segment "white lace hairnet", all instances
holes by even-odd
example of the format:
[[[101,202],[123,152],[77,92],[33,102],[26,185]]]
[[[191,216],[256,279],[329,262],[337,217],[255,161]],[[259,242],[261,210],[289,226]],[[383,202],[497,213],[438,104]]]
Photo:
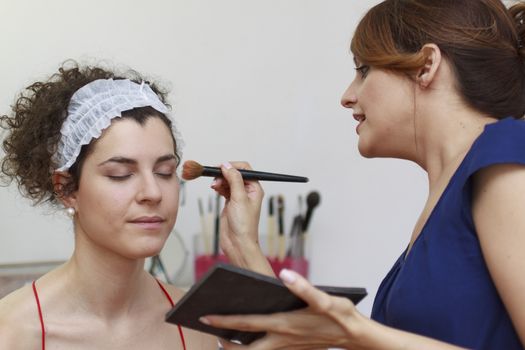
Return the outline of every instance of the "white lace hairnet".
[[[81,150],[82,146],[90,143],[92,139],[99,138],[103,130],[109,127],[113,118],[121,117],[123,112],[135,108],[149,106],[169,117],[169,109],[160,100],[147,83],[138,84],[127,79],[98,79],[84,86],[75,92],[70,101],[67,112],[68,114],[61,128],[61,136],[55,156],[58,166],[57,171],[66,171],[74,164]],[[181,147],[177,139],[177,147]],[[173,129],[174,135],[179,134]]]

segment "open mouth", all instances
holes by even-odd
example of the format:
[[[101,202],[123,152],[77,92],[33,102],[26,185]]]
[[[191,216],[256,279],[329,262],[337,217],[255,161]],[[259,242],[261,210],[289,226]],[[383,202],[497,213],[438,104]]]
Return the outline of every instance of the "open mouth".
[[[366,118],[365,115],[361,114],[354,114],[353,116],[355,120],[359,122],[360,123],[364,121],[365,121]]]
[[[354,119],[357,121],[358,121],[358,125],[356,127],[356,132],[359,136],[360,128],[360,127],[362,124],[366,119],[365,115],[363,114],[353,114]]]

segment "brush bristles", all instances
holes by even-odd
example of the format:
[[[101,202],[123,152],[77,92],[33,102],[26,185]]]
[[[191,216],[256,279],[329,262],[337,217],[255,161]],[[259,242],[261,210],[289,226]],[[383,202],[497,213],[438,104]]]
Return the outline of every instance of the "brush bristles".
[[[307,203],[309,207],[314,207],[320,204],[320,194],[316,191],[311,191],[307,196]]]
[[[192,180],[197,178],[201,176],[203,171],[203,166],[196,162],[191,160],[187,160],[183,165],[182,178],[186,180]]]

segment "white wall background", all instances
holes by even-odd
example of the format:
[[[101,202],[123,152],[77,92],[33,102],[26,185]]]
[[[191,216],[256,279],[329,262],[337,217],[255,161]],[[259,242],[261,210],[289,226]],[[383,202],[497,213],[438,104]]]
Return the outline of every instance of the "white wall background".
[[[117,65],[126,65],[160,80],[172,89],[171,100],[178,126],[185,139],[184,159],[194,159],[204,164],[216,165],[226,160],[249,160],[256,169],[309,176],[309,184],[264,184],[267,195],[284,194],[288,203],[286,224],[289,228],[296,206],[297,196],[315,189],[321,192],[322,204],[315,212],[311,226],[311,279],[314,283],[366,287],[371,294],[358,307],[368,315],[378,284],[408,242],[412,227],[426,194],[425,174],[414,165],[400,160],[364,159],[358,154],[354,120],[350,111],[339,106],[340,96],[354,77],[352,57],[349,53],[349,44],[354,27],[367,8],[379,1],[372,0],[158,0],[142,1],[0,0],[0,111],[6,114],[17,92],[36,79],[48,77],[67,57],[94,64],[101,59]],[[29,201],[19,197],[15,186],[0,188],[0,264],[26,261],[67,259],[73,247],[71,225],[62,213],[31,207]],[[206,178],[187,183],[185,205],[181,208],[176,228],[191,251],[191,235],[199,230],[197,197],[208,198],[211,179]],[[163,252],[169,271],[175,271],[182,262],[182,249],[172,237]],[[186,269],[177,282],[182,285],[190,283],[191,269]],[[265,232],[266,221],[263,215],[260,231]]]

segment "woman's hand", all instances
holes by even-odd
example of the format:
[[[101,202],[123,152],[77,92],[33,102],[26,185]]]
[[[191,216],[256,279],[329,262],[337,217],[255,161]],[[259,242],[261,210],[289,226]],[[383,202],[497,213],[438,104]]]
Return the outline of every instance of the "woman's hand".
[[[225,205],[221,214],[220,225],[220,247],[234,265],[269,275],[273,275],[273,271],[259,246],[258,239],[258,230],[261,205],[264,194],[263,189],[257,181],[244,181],[241,175],[237,169],[252,169],[247,162],[222,163],[221,167],[223,178],[216,178],[211,187],[225,198]]]
[[[201,318],[201,322],[219,328],[233,329],[256,332],[267,332],[265,336],[248,345],[240,345],[223,340],[222,344],[226,350],[264,350],[277,349],[298,350],[335,348],[342,348],[356,350],[388,350],[395,349],[418,350],[457,350],[462,348],[426,337],[388,327],[380,324],[363,316],[349,299],[340,297],[331,296],[314,287],[300,275],[287,269],[280,272],[281,279],[292,292],[307,303],[307,307],[296,311],[277,313],[266,315],[237,315],[227,316],[209,315]]]
[[[355,338],[361,321],[368,320],[360,315],[353,304],[349,299],[331,296],[314,287],[300,275],[288,270],[283,270],[279,276],[290,290],[308,304],[306,308],[294,311],[264,315],[207,316],[201,319],[202,322],[215,327],[257,332],[267,332],[266,336],[246,346],[225,341],[221,342],[226,350],[243,349],[255,350],[282,349],[317,349],[333,347],[350,348]]]

